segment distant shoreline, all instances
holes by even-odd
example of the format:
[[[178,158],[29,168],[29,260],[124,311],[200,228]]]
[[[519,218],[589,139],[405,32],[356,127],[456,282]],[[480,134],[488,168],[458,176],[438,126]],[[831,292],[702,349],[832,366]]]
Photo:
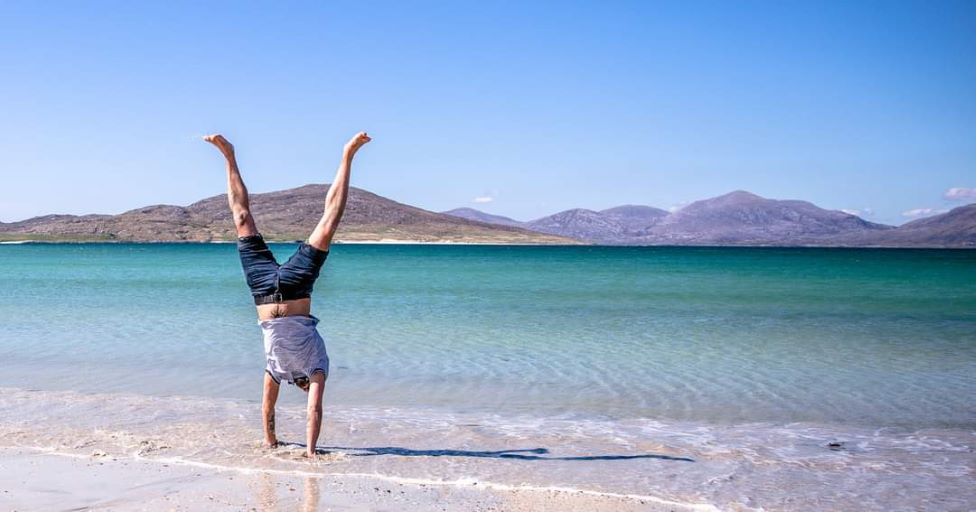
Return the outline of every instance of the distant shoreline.
[[[976,203],[960,206],[941,214],[895,226],[874,223],[848,213],[824,209],[805,201],[769,199],[741,190],[692,203],[675,212],[643,205],[625,205],[603,210],[571,209],[525,223],[468,208],[437,213],[402,203],[353,187],[350,210],[338,234],[346,243],[414,245],[539,245],[811,247],[976,248]],[[147,242],[236,241],[224,193],[203,199],[187,206],[151,205],[114,215],[46,215],[12,223],[0,223],[0,241],[103,242],[134,241]],[[255,218],[274,220],[261,226],[265,239],[290,241],[305,238],[310,231],[323,196],[327,195],[328,185],[314,184],[251,196]]]
[[[335,240],[333,245],[427,245],[458,246],[535,246],[560,247],[589,247],[594,245],[585,243],[569,244],[542,243],[494,242],[425,241],[414,240],[383,239],[372,241],[367,240],[345,241]],[[56,240],[44,240],[26,239],[24,240],[6,240],[0,241],[0,245],[48,244],[52,245],[59,244],[143,244],[147,245],[170,244],[235,244],[235,240],[212,240],[208,241],[194,240]],[[277,244],[300,244],[303,240],[282,240],[266,239],[266,243]]]
[[[741,244],[718,245],[712,244],[657,244],[649,245],[573,244],[540,243],[428,241],[390,239],[375,240],[335,241],[334,245],[413,245],[436,246],[508,246],[531,247],[577,247],[600,248],[604,247],[621,248],[714,248],[813,249],[867,249],[890,250],[959,250],[964,251],[976,249],[976,245],[967,247],[953,246],[939,246],[909,245],[904,246],[807,245]],[[191,240],[42,240],[27,239],[23,240],[0,240],[0,245],[14,245],[45,244],[49,245],[96,244],[137,244],[150,245],[173,244],[235,244],[234,240],[213,240],[209,241]],[[300,240],[269,240],[268,243],[277,244],[298,244]]]

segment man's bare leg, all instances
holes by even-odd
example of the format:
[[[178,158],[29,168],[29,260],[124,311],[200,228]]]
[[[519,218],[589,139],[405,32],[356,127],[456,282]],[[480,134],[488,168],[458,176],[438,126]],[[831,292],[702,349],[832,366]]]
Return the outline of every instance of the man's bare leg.
[[[220,134],[204,135],[203,139],[218,148],[226,159],[226,166],[228,181],[228,202],[233,215],[238,237],[252,236],[258,234],[255,224],[250,213],[248,192],[241,177],[237,163],[233,145]]]
[[[275,407],[279,392],[280,385],[265,371],[262,410],[265,440],[264,442],[266,447],[273,448],[277,446],[277,441],[275,431]]]
[[[342,158],[334,180],[331,184],[326,197],[324,213],[308,240],[308,244],[322,251],[328,250],[344,210],[348,194],[349,178],[353,159],[356,153],[362,146],[372,140],[365,132],[359,132],[344,147]]]
[[[305,456],[311,458],[315,458],[317,441],[320,434],[323,408],[322,404],[325,381],[325,375],[320,372],[315,372],[309,379],[307,406],[307,429],[306,436],[307,446]]]

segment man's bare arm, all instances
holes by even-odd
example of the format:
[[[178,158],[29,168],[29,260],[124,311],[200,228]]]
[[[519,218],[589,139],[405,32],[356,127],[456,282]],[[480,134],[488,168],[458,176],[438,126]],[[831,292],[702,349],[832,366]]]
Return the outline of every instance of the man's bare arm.
[[[322,404],[325,382],[325,375],[320,372],[315,372],[309,379],[307,406],[306,450],[305,457],[314,458],[316,454],[316,446],[321,430],[323,406]]]
[[[275,416],[275,407],[278,396],[280,385],[271,378],[266,372],[264,378],[264,390],[263,394],[262,413],[264,424],[265,446],[272,448],[277,447]]]
[[[326,196],[324,213],[308,241],[309,245],[324,251],[328,250],[345,208],[348,196],[349,181],[353,159],[356,153],[360,148],[372,139],[364,132],[360,132],[351,139],[344,147],[342,158],[335,177]]]

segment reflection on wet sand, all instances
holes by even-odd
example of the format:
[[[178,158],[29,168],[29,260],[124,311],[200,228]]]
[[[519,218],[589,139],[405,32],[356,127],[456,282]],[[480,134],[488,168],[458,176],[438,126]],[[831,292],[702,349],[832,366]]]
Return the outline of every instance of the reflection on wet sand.
[[[307,477],[305,478],[303,506],[302,509],[305,512],[312,512],[317,511],[320,497],[319,478]]]
[[[277,512],[283,510],[296,510],[294,506],[285,506],[279,509],[279,501],[278,490],[279,482],[275,475],[268,473],[263,473],[258,478],[259,482],[255,489],[257,493],[257,501],[260,512]],[[304,481],[303,495],[300,503],[302,512],[313,512],[318,510],[320,499],[320,483],[317,477],[307,476]]]
[[[276,481],[273,475],[263,472],[259,478],[260,482],[257,488],[258,495],[257,499],[261,512],[273,512],[277,511],[277,501]]]

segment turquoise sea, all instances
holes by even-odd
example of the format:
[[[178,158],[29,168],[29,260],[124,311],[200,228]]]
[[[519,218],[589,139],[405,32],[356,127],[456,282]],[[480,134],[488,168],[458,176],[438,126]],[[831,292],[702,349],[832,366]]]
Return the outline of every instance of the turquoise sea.
[[[681,502],[788,508],[784,495],[776,487],[785,483],[810,500],[845,499],[845,484],[869,491],[852,503],[887,510],[908,502],[899,487],[914,485],[919,506],[962,510],[974,506],[972,487],[976,438],[976,251],[779,248],[561,247],[335,244],[315,289],[313,306],[333,364],[326,389],[327,414],[347,445],[358,440],[458,448],[518,445],[573,452],[671,453],[697,460],[677,469],[678,479],[658,477],[660,460],[638,460],[613,466],[520,467],[492,468],[475,459],[445,470],[372,462],[374,470],[414,476],[508,478],[661,496]],[[233,244],[0,244],[0,357],[4,362],[0,378],[0,425],[12,433],[31,420],[73,417],[72,430],[45,431],[20,442],[43,443],[44,436],[81,437],[113,421],[140,435],[164,435],[159,424],[186,424],[185,433],[222,424],[242,447],[260,438],[259,402],[264,362],[260,332]],[[174,455],[225,465],[228,448],[195,444]],[[284,407],[294,407],[296,432],[301,430],[302,393],[292,388],[283,393]],[[281,262],[296,248],[293,243],[271,246]],[[736,485],[709,480],[739,471]],[[153,422],[141,422],[133,412],[151,409]],[[260,464],[244,453],[234,464]],[[421,434],[446,429],[436,442]],[[784,465],[766,469],[761,457]],[[874,479],[864,471],[882,465]],[[804,473],[795,461],[813,465]]]

